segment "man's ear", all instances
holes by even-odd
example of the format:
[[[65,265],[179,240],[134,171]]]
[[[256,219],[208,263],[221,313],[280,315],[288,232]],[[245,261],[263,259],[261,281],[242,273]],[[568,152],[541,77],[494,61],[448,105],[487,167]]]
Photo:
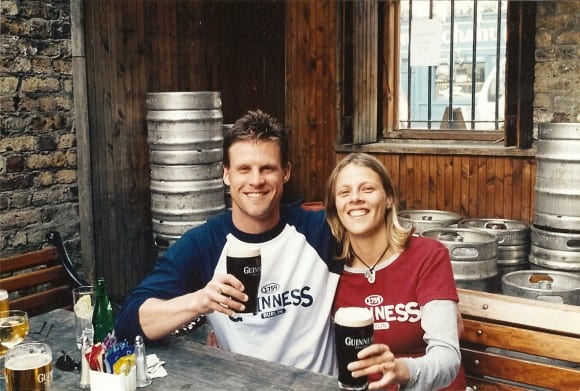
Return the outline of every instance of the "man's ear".
[[[223,180],[224,184],[228,186],[230,185],[229,178],[229,170],[228,168],[224,166],[223,171]]]
[[[286,183],[289,181],[291,174],[291,164],[289,161],[286,166],[285,173],[283,179],[284,183]]]

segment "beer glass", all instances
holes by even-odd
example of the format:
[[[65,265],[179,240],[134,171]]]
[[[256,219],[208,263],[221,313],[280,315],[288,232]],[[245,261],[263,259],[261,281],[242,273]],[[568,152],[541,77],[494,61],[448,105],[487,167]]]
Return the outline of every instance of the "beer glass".
[[[50,391],[52,388],[53,377],[52,360],[52,355],[50,347],[46,343],[32,342],[30,343],[22,343],[8,350],[5,361],[6,391],[13,391],[26,390],[33,391]]]
[[[227,264],[227,272],[233,275],[242,282],[245,288],[245,292],[248,296],[248,300],[245,304],[245,310],[241,313],[254,313],[258,312],[258,303],[257,299],[261,274],[261,255],[259,249],[235,244],[228,247],[226,256]]]
[[[22,342],[27,335],[29,330],[29,323],[27,314],[25,311],[15,310],[10,310],[6,311],[0,311],[0,360],[4,358],[7,350]],[[4,378],[4,372],[0,363],[0,378]]]
[[[92,345],[94,333],[92,322],[93,311],[95,302],[95,290],[94,286],[80,286],[72,290],[73,298],[73,310],[75,317],[75,332],[77,348],[80,349],[83,336],[87,336],[89,344]]]
[[[11,348],[24,340],[29,330],[29,323],[27,313],[24,311],[16,310],[0,311],[0,345],[7,349]]]
[[[9,310],[9,296],[7,291],[3,289],[0,289],[0,312]]]
[[[338,366],[338,381],[339,389],[345,391],[354,391],[367,390],[368,382],[367,376],[353,378],[347,367],[349,363],[358,360],[357,355],[359,351],[372,344],[373,338],[373,320],[371,312],[364,308],[354,307],[344,307],[338,309],[334,316],[335,330],[335,342]]]
[[[7,291],[3,289],[0,289],[0,312],[7,311],[9,310],[9,296]],[[2,357],[5,353],[7,349],[1,343],[0,345],[0,357]],[[0,378],[2,378],[2,373],[0,373]]]

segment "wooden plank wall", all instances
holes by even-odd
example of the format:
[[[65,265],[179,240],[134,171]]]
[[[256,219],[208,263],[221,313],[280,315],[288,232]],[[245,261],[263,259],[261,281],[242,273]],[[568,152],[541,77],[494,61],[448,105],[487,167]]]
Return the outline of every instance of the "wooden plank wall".
[[[337,49],[336,45],[337,11],[337,2],[329,0],[314,1],[304,0],[286,1],[286,92],[286,125],[291,132],[291,142],[290,155],[293,166],[292,176],[287,192],[301,194],[306,201],[320,200],[324,198],[327,178],[335,163],[334,145],[336,137],[337,121]]]
[[[340,114],[339,83],[338,3],[333,0],[254,1],[246,2],[174,0],[83,0],[84,10],[89,132],[94,230],[95,274],[108,278],[111,296],[123,296],[149,271],[155,259],[150,214],[149,169],[146,123],[145,93],[151,91],[216,90],[222,92],[224,122],[229,123],[249,109],[262,108],[280,118],[291,131],[291,159],[293,163],[293,173],[287,192],[302,195],[306,201],[324,200],[327,178],[340,155],[335,153]],[[536,163],[532,160],[516,158],[378,154],[395,174],[404,207],[454,210],[469,217],[502,217],[531,220]]]
[[[339,129],[337,94],[341,87],[336,80],[340,67],[338,32],[338,4],[334,2],[297,0],[286,3],[286,122],[292,131],[291,157],[294,164],[292,190],[302,194],[306,200],[323,200],[326,192],[326,180],[336,162],[344,157],[345,153],[335,153],[333,148]],[[392,174],[399,192],[402,207],[412,209],[432,209],[453,211],[465,217],[508,218],[531,222],[533,215],[536,159],[521,157],[472,156],[425,154],[402,154],[376,153]]]
[[[422,209],[439,210],[456,212],[466,218],[504,218],[532,222],[533,216],[536,162],[534,158],[496,157],[449,155],[393,154],[374,154],[378,159],[382,161],[389,171],[397,188],[401,209]],[[340,152],[337,156],[337,162],[346,155]]]
[[[353,65],[355,69],[363,69],[363,74],[356,72],[353,79],[354,103],[353,128],[362,129],[361,133],[356,133],[353,138],[353,143],[358,144],[373,142],[376,140],[378,127],[376,115],[367,115],[363,113],[378,113],[378,90],[377,85],[379,62],[378,56],[379,50],[378,35],[378,3],[362,1],[353,8],[353,23],[356,27],[353,39]]]
[[[272,1],[235,2],[225,0],[213,1],[165,0],[145,2],[146,40],[144,50],[147,69],[145,84],[149,92],[217,90],[221,92],[224,123],[231,123],[248,110],[262,109],[284,121],[284,6]]]
[[[132,287],[151,266],[152,242],[144,239],[152,237],[149,208],[148,149],[142,108],[145,88],[145,63],[141,55],[145,40],[143,25],[144,15],[143,1],[134,1],[128,4],[111,0],[84,1],[88,100],[89,110],[89,130],[95,254],[95,277],[105,276],[110,294],[114,299],[124,294],[126,287]]]
[[[151,224],[149,178],[149,155],[147,139],[145,96],[147,92],[196,91],[221,91],[224,123],[230,123],[248,110],[261,108],[284,121],[284,5],[278,2],[264,1],[246,2],[171,0],[83,0],[84,12],[90,154],[95,260],[95,276],[105,275],[112,298],[122,297],[150,271],[156,256]]]

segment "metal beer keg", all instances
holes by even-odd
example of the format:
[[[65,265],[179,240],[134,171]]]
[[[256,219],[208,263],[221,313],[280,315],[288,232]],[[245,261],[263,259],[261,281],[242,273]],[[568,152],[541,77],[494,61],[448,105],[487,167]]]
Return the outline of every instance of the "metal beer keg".
[[[524,221],[505,219],[482,218],[464,219],[458,223],[458,227],[479,230],[493,234],[498,238],[497,263],[501,266],[510,266],[527,264],[530,245],[530,224]]]
[[[455,281],[457,286],[463,288],[487,291],[491,290],[494,278],[498,275],[497,254],[498,241],[495,235],[489,233],[471,229],[461,228],[436,228],[421,232],[421,236],[433,238],[438,240],[446,246],[449,252]]]
[[[184,232],[203,223],[210,217],[225,210],[222,156],[223,133],[220,92],[200,91],[198,92],[163,92],[147,94],[147,116],[148,142],[150,149],[150,179],[152,224],[155,246],[162,251],[179,239]]]
[[[415,226],[415,234],[419,235],[424,231],[430,229],[448,227],[458,223],[462,218],[462,216],[452,212],[436,210],[403,210],[398,213],[398,219],[401,224],[406,227]]]
[[[535,193],[535,204],[534,225],[548,229],[575,230],[580,230],[580,156],[580,123],[544,123],[539,125],[536,159],[537,163]]]
[[[542,229],[532,225],[531,230],[531,246],[529,258],[530,263],[541,267],[566,271],[580,271],[580,231],[558,231]]]
[[[517,271],[506,274],[502,277],[502,293],[507,295],[565,304],[580,305],[580,275],[559,271],[537,270],[529,270],[527,271]]]

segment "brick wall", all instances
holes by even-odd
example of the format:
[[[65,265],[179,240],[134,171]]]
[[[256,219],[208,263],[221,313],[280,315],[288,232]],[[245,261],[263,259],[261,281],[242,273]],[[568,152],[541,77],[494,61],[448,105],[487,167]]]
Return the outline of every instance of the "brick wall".
[[[580,1],[575,0],[567,1],[550,1],[538,3],[536,23],[537,27],[536,38],[536,55],[534,97],[534,123],[549,122],[571,122],[576,123],[580,122]]]
[[[45,235],[50,230],[55,229],[60,231],[72,252],[79,252],[79,218],[74,123],[69,0],[52,1],[2,0],[0,4],[1,14],[0,63],[0,107],[1,113],[0,136],[0,256],[40,248],[45,242]]]

